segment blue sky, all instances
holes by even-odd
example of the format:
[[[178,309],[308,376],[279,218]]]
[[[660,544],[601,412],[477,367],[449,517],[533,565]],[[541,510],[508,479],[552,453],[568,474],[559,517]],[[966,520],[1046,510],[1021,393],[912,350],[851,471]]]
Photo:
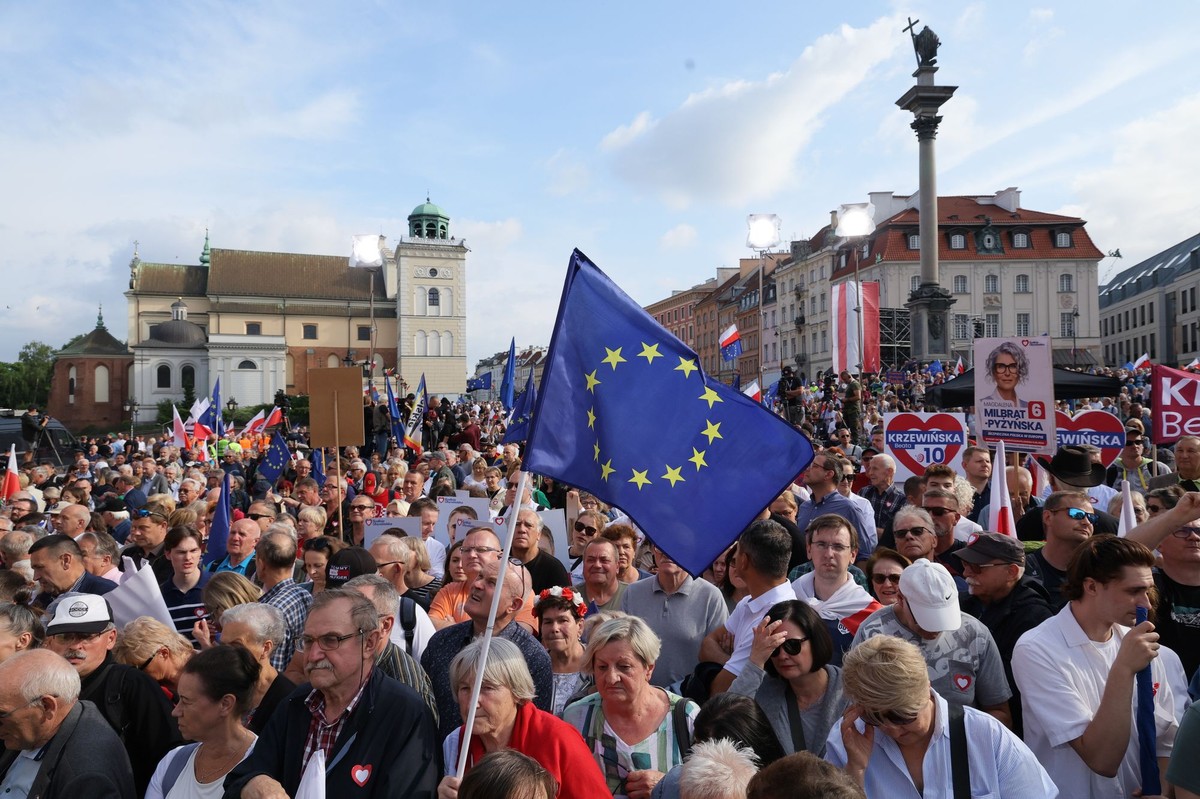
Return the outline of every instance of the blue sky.
[[[207,227],[215,247],[348,254],[351,234],[382,232],[394,240],[406,230],[405,217],[429,193],[468,244],[468,365],[505,347],[511,335],[521,344],[547,344],[569,253],[578,246],[642,304],[701,281],[744,256],[747,213],[779,213],[786,237],[813,235],[841,203],[864,201],[868,191],[913,192],[917,181],[916,140],[895,100],[911,85],[914,59],[903,25],[910,15],[942,37],[937,82],[959,86],[939,133],[939,194],[985,194],[1018,185],[1027,209],[1082,215],[1101,250],[1121,249],[1125,259],[1102,262],[1107,275],[1196,233],[1200,65],[1193,56],[1200,6],[1174,1],[1141,16],[1126,3],[763,3],[744,8],[713,2],[566,4],[290,2],[12,3],[0,5],[0,181],[0,269],[7,291],[0,313],[0,359],[9,360],[32,338],[57,346],[92,327],[98,302],[118,339],[126,334],[125,291],[134,239],[145,261],[196,263]]]

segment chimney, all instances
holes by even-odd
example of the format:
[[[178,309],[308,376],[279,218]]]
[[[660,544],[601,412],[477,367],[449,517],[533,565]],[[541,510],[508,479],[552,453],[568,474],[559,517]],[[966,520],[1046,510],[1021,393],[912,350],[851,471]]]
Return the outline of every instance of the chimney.
[[[831,230],[836,230],[838,223],[838,212],[835,210],[831,210],[830,215],[830,226]]]

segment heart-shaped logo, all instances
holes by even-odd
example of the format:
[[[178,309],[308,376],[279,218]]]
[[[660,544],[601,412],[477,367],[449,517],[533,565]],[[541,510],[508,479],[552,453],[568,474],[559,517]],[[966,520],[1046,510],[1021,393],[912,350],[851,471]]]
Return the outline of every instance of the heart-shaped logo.
[[[1100,410],[1089,410],[1078,413],[1072,418],[1062,411],[1056,411],[1057,443],[1060,448],[1067,445],[1091,444],[1101,449],[1101,462],[1107,468],[1116,460],[1125,444],[1124,426],[1121,420],[1113,414]]]
[[[372,765],[354,765],[351,770],[351,776],[353,781],[360,787],[364,787],[370,777],[372,770]]]
[[[885,446],[890,454],[912,475],[922,475],[930,464],[950,464],[955,462],[967,440],[965,424],[962,414],[940,413],[929,414],[902,412],[886,415],[885,420]],[[908,478],[898,468],[896,477],[898,481]]]
[[[972,682],[972,676],[965,674],[955,674],[952,679],[954,684],[959,690],[964,692],[968,690]]]

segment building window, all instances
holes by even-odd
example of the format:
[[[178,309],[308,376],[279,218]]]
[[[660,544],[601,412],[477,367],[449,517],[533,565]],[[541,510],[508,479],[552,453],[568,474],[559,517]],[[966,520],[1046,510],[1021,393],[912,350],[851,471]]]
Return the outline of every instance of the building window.
[[[195,390],[195,368],[191,365],[184,365],[181,370],[181,385],[185,392],[190,389]]]
[[[1018,336],[1030,336],[1030,313],[1018,313],[1016,316],[1016,327],[1015,334]]]
[[[822,293],[819,298],[820,311],[823,312],[826,310],[826,294]]]
[[[245,331],[247,336],[257,336],[262,335],[262,328],[260,322],[247,322],[245,325]]]
[[[828,351],[827,331],[822,329],[821,334],[821,342],[822,352]]]
[[[913,250],[920,250],[920,239],[919,234],[915,233],[908,235],[908,249]]]
[[[1029,234],[1022,232],[1013,233],[1012,242],[1013,240],[1013,247],[1019,249],[1029,248]]]
[[[910,280],[910,293],[915,293],[919,290],[920,286],[920,275],[913,275]]]
[[[251,360],[246,359],[239,362],[237,369],[242,370],[253,370],[257,368],[256,364]]]
[[[954,314],[953,325],[954,323],[954,331],[953,335],[955,339],[963,340],[969,338],[969,317],[965,314]]]
[[[75,400],[77,377],[77,370],[75,366],[70,366],[68,373],[68,401],[70,404],[74,404]]]
[[[985,337],[998,337],[1000,334],[1000,317],[998,313],[990,313],[985,315]]]
[[[361,325],[357,327],[357,341],[370,341],[370,325]]]
[[[966,248],[966,236],[960,233],[950,235],[950,248],[954,250],[961,250]]]
[[[986,275],[985,278],[984,293],[993,294],[999,293],[999,279],[997,275]]]
[[[1030,286],[1029,275],[1025,274],[1019,274],[1015,276],[1014,285],[1014,292],[1019,294],[1030,293]]]
[[[1154,303],[1150,301],[1148,311],[1148,315],[1149,323],[1152,324],[1154,323]]]
[[[169,365],[164,364],[157,366],[156,373],[156,387],[159,389],[167,389],[171,388],[171,370]]]
[[[1073,312],[1062,312],[1060,315],[1060,330],[1059,334],[1060,338],[1071,338],[1075,336],[1074,316]]]
[[[957,294],[966,294],[968,291],[968,283],[966,275],[955,275],[953,279],[953,292]]]
[[[440,312],[440,293],[438,289],[433,288],[429,290],[427,300],[427,308],[431,309],[434,308],[439,308]],[[439,313],[435,313],[431,311],[429,315],[439,315]]]
[[[104,365],[98,365],[94,371],[94,402],[97,404],[106,404],[110,401],[109,371],[108,367]]]
[[[1068,248],[1072,246],[1071,232],[1059,232],[1055,234],[1055,247],[1060,248]]]
[[[1060,274],[1059,281],[1059,292],[1070,292],[1074,291],[1073,280],[1073,275],[1068,273]]]
[[[306,340],[313,340],[317,339],[317,324],[304,324],[302,327],[302,338]]]

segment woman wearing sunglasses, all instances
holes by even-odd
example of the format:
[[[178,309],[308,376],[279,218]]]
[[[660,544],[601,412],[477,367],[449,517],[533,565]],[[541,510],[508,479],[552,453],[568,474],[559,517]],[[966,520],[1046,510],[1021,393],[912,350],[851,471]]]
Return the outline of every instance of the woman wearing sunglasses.
[[[828,738],[826,760],[844,769],[863,787],[868,798],[916,794],[927,797],[975,796],[1055,798],[1060,793],[1028,747],[995,717],[971,707],[955,706],[953,716],[948,702],[931,689],[925,659],[914,644],[885,634],[864,641],[846,654],[843,663],[843,687],[852,705]],[[963,761],[950,753],[961,744],[970,773],[963,773]],[[953,788],[956,775],[968,783],[962,792]]]
[[[864,570],[868,580],[868,591],[884,606],[894,605],[899,597],[899,580],[904,568],[911,564],[910,560],[895,550],[884,547],[878,547],[868,561]]]
[[[755,630],[748,664],[730,687],[731,692],[753,697],[764,710],[786,754],[804,751],[823,756],[827,737],[850,703],[843,697],[841,671],[830,663],[833,653],[833,643],[824,622],[814,609],[804,602],[793,600],[775,604]]]

